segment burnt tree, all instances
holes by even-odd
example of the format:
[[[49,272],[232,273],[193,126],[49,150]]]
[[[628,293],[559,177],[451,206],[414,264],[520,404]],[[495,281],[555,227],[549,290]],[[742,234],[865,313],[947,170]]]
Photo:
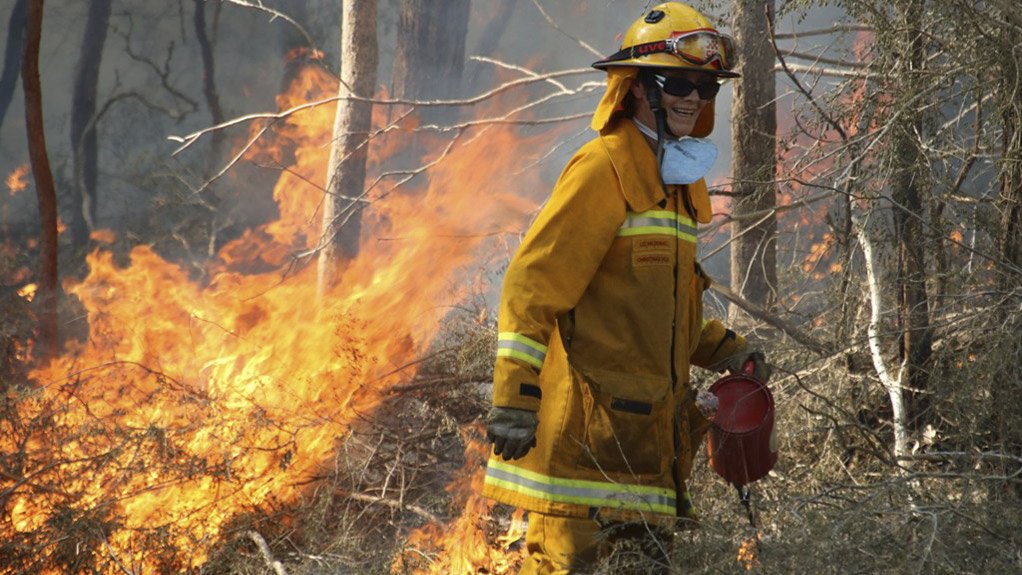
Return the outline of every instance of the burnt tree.
[[[465,57],[465,45],[470,7],[469,0],[451,0],[440,3],[423,0],[401,0],[400,24],[398,31],[393,73],[393,94],[400,99],[444,99],[459,96],[462,91]],[[430,112],[430,119],[443,119],[447,115],[442,112]]]
[[[2,126],[5,115],[10,103],[13,99],[22,58],[22,49],[25,26],[26,0],[17,0],[10,15],[2,69],[0,73],[0,126]]]
[[[318,265],[320,294],[332,284],[332,271],[339,261],[352,258],[357,254],[360,231],[360,212],[365,203],[363,196],[369,132],[371,128],[372,103],[364,99],[372,96],[376,81],[378,54],[376,31],[376,0],[345,0],[342,9],[341,40],[341,73],[323,213]]]
[[[923,112],[912,106],[901,117],[896,128],[893,144],[892,173],[892,197],[895,203],[893,215],[898,253],[897,285],[899,300],[899,318],[901,330],[900,356],[905,362],[905,383],[909,386],[906,394],[908,422],[918,428],[927,409],[925,399],[928,365],[932,350],[933,337],[929,317],[929,301],[926,282],[927,278],[924,244],[926,238],[923,227],[923,191],[926,187],[926,163],[915,135],[923,133]],[[924,0],[911,0],[903,6],[901,16],[904,33],[901,42],[905,56],[899,63],[901,69],[894,76],[908,79],[922,77],[920,73],[925,63],[925,52],[921,22]],[[911,88],[902,87],[903,97],[909,102],[914,94],[903,92],[922,89],[922,82],[904,82]]]
[[[90,4],[73,84],[71,112],[70,135],[74,174],[74,188],[72,209],[68,223],[73,243],[79,247],[88,243],[90,233],[96,229],[98,197],[98,145],[96,132],[97,88],[111,10],[111,0],[93,0]]]
[[[27,140],[33,176],[36,188],[40,221],[39,263],[37,300],[39,304],[39,339],[44,356],[54,356],[58,351],[58,323],[57,314],[58,292],[58,243],[56,190],[46,147],[44,128],[41,85],[39,71],[39,52],[41,40],[44,0],[30,0],[27,5],[23,59],[21,68],[25,105]]]
[[[734,82],[734,97],[732,105],[732,215],[738,218],[732,225],[731,268],[731,288],[747,300],[767,308],[775,301],[777,281],[776,268],[776,217],[772,214],[744,219],[743,215],[768,211],[776,206],[776,109],[775,102],[776,92],[773,69],[775,56],[768,35],[768,16],[773,17],[774,0],[733,0],[731,8],[735,38],[739,55],[736,71],[742,76]],[[730,313],[733,317],[739,314],[739,309],[732,304]]]
[[[219,125],[225,121],[225,117],[216,88],[215,75],[215,61],[212,41],[207,30],[206,13],[207,2],[203,0],[195,0],[193,23],[202,61],[203,85],[203,94],[214,125]],[[212,151],[210,159],[211,166],[219,163],[225,141],[223,131],[217,130],[212,133]],[[214,8],[213,30],[215,35],[219,19],[220,4]]]
[[[997,241],[1001,259],[1018,269],[1022,268],[1022,104],[1018,97],[1017,87],[1022,79],[1022,69],[1013,49],[1022,44],[1022,17],[1005,14],[1000,32],[995,38],[999,45],[991,47],[999,57],[1000,78],[997,88],[997,100],[1001,124],[999,195],[1000,227]],[[1000,292],[1014,295],[1002,305],[996,325],[1005,346],[1003,361],[998,361],[999,385],[991,386],[991,399],[993,404],[995,440],[1006,453],[1022,453],[1022,420],[1018,416],[1018,398],[1022,390],[1022,364],[1018,361],[1022,355],[1022,320],[1018,313],[1018,304],[1022,296],[1022,280],[1017,271],[1005,269],[1000,274]],[[1015,483],[1010,485],[1017,496],[1022,496],[1022,485]]]

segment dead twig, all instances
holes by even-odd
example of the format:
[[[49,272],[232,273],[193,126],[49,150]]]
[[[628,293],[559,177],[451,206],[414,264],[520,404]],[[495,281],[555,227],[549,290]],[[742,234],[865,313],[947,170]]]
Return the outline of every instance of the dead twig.
[[[427,388],[435,388],[438,386],[450,386],[481,382],[479,377],[471,376],[437,376],[429,377],[417,378],[408,384],[398,385],[389,388],[388,393],[393,394],[405,393]]]

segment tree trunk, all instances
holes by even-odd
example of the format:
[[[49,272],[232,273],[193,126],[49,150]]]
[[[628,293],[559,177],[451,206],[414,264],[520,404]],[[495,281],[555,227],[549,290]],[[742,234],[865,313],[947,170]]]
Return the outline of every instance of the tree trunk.
[[[737,215],[771,209],[776,206],[776,107],[774,103],[776,93],[773,69],[775,59],[768,35],[767,12],[774,13],[774,0],[732,0],[733,29],[739,54],[737,71],[743,76],[735,81],[732,108],[732,167],[734,182],[732,189],[732,214]],[[763,219],[732,223],[731,272],[731,288],[746,299],[768,309],[776,299],[776,217],[772,215]],[[734,320],[739,314],[738,308],[732,305],[729,314]]]
[[[904,115],[902,124],[895,135],[894,148],[893,199],[897,203],[893,215],[899,255],[897,285],[899,296],[899,315],[902,331],[900,356],[906,362],[907,402],[908,420],[913,428],[921,428],[927,407],[926,394],[928,365],[932,350],[932,332],[929,320],[929,305],[926,282],[927,278],[924,249],[925,235],[922,223],[924,213],[921,189],[924,184],[926,161],[915,141],[915,134],[921,134],[923,129],[921,113],[914,110]],[[901,74],[910,86],[919,86],[910,79],[918,76],[925,57],[920,26],[924,0],[910,0],[904,12],[906,35],[905,42],[907,58]]]
[[[362,206],[369,132],[371,128],[372,103],[353,100],[352,95],[371,97],[374,91],[378,59],[376,29],[376,0],[345,0],[343,4],[341,32],[341,49],[342,59],[337,109],[333,131],[333,140],[328,170],[327,195],[324,203],[321,248],[318,263],[320,294],[332,284],[332,272],[339,259],[351,259],[357,254],[360,231],[360,213]]]
[[[1018,101],[1015,85],[1022,73],[1017,63],[1010,55],[1006,55],[1001,89],[1002,95],[1002,147],[999,206],[1001,214],[1000,231],[998,240],[1001,257],[1006,261],[1022,268],[1022,105]],[[1009,290],[1017,288],[1020,280],[1017,276],[1008,273],[1004,274],[1004,289]],[[1007,54],[1011,54],[1011,49],[1006,47]]]
[[[22,48],[25,25],[26,0],[16,0],[9,21],[2,71],[0,71],[0,126],[2,126],[9,105],[13,98],[22,58]]]
[[[465,45],[470,7],[469,0],[446,0],[441,3],[429,0],[402,0],[400,19],[393,73],[393,94],[400,99],[445,99],[463,95],[463,77],[465,58]],[[443,122],[452,118],[454,112],[450,109],[435,109],[420,114],[427,123]]]
[[[486,26],[480,35],[472,55],[488,57],[496,51],[500,41],[506,31],[514,9],[518,2],[514,0],[500,0],[494,12],[490,15]],[[493,73],[494,66],[476,61],[469,64],[470,73],[464,84],[466,89],[473,90],[479,89],[482,82],[488,80],[490,76],[487,72]]]
[[[57,243],[58,239],[56,191],[45,143],[39,63],[43,10],[43,0],[29,0],[27,9],[22,73],[23,89],[25,97],[26,128],[29,152],[38,200],[41,231],[37,298],[40,308],[39,319],[40,323],[39,338],[44,357],[52,357],[58,353],[58,329],[57,312],[58,292]]]
[[[197,41],[199,45],[203,67],[203,93],[214,125],[218,125],[224,122],[225,118],[216,89],[215,76],[215,62],[212,43],[208,35],[205,15],[207,2],[203,0],[195,0],[194,23]],[[219,164],[224,144],[224,133],[220,130],[215,130],[212,135],[212,152],[209,159],[209,163],[211,167]],[[217,23],[214,22],[214,30]]]
[[[1018,98],[1017,87],[1022,71],[1012,49],[1022,43],[1022,33],[1005,27],[1002,34],[1001,69],[998,104],[1001,111],[1002,133],[998,206],[1001,214],[998,244],[1000,255],[1006,262],[1022,268],[1022,104]],[[1000,369],[998,384],[991,387],[992,410],[994,414],[994,438],[1004,453],[1022,453],[1022,430],[1017,411],[1018,399],[1022,389],[1022,368],[1017,361],[1010,359],[1019,357],[1022,346],[1022,325],[1017,316],[1021,277],[1005,269],[1000,278],[1000,288],[1005,294],[1013,292],[1016,296],[1003,304],[997,323],[998,338],[1004,340],[1004,349],[996,350],[998,357],[1008,358]],[[1012,481],[1012,488],[1017,496],[1022,496],[1022,485]]]
[[[98,144],[95,130],[97,89],[100,70],[111,10],[111,0],[93,0],[89,5],[89,11],[74,80],[70,133],[74,172],[73,212],[68,223],[74,245],[83,246],[88,243],[90,233],[97,228],[97,216]]]

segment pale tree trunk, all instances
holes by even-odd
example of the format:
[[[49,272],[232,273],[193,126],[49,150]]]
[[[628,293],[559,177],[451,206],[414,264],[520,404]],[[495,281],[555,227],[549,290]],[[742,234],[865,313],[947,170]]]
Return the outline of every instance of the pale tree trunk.
[[[337,109],[333,131],[333,139],[329,164],[318,265],[320,294],[324,293],[332,283],[332,270],[343,260],[352,258],[357,254],[360,231],[360,212],[364,204],[363,192],[369,133],[371,128],[372,103],[354,100],[351,96],[370,97],[374,91],[378,58],[376,30],[376,0],[345,0],[342,8],[341,43],[342,59]]]
[[[58,294],[58,252],[57,209],[55,185],[46,148],[43,117],[41,86],[39,71],[39,58],[43,13],[43,0],[29,0],[26,14],[22,77],[25,100],[26,128],[29,152],[38,200],[41,231],[37,299],[39,303],[39,338],[44,357],[51,357],[57,354],[59,345],[57,312]]]
[[[732,105],[732,169],[734,181],[732,188],[732,212],[736,217],[747,213],[772,210],[776,204],[776,107],[774,103],[776,93],[773,69],[775,59],[768,34],[767,13],[773,14],[774,0],[733,0],[731,9],[735,38],[739,55],[737,70],[743,76],[734,82],[734,97]],[[739,295],[758,305],[769,308],[776,299],[776,217],[771,214],[760,219],[732,222],[731,271],[731,286]],[[739,313],[739,308],[732,305],[729,312],[733,320]]]
[[[857,237],[862,250],[869,291],[870,317],[867,329],[869,349],[875,369],[888,395],[891,407],[894,440],[893,447],[893,455],[896,462],[907,461],[906,457],[909,453],[909,436],[907,426],[907,408],[905,404],[903,391],[906,372],[904,360],[896,372],[892,372],[885,360],[879,334],[881,318],[884,313],[882,296],[883,290],[881,286],[884,281],[882,274],[883,266],[878,264],[877,256],[874,252],[874,243],[870,236],[869,215],[867,219],[857,226]],[[902,467],[906,472],[908,467]]]
[[[902,332],[900,355],[905,362],[907,372],[905,378],[909,392],[906,398],[909,424],[917,430],[923,426],[928,404],[926,400],[927,378],[933,338],[929,320],[929,304],[924,247],[926,236],[923,227],[923,203],[921,190],[925,182],[926,161],[915,140],[915,134],[921,134],[923,130],[921,112],[911,109],[902,118],[895,134],[892,182],[892,197],[897,204],[893,212],[896,238],[899,254],[897,285],[899,294],[899,314]],[[905,5],[904,20],[907,35],[904,40],[906,57],[900,75],[908,86],[918,86],[918,77],[925,58],[920,23],[924,2],[920,0],[912,0]],[[901,93],[903,97],[911,99],[912,93]]]
[[[25,26],[26,0],[16,0],[8,24],[2,70],[0,74],[0,126],[2,126],[8,108],[14,94],[22,58],[22,49]]]
[[[98,81],[111,10],[111,0],[93,0],[90,5],[74,80],[71,110],[70,134],[74,171],[73,209],[68,223],[74,245],[83,246],[88,243],[90,233],[96,229],[98,195],[97,185],[98,177],[98,145],[95,127],[96,102]]]

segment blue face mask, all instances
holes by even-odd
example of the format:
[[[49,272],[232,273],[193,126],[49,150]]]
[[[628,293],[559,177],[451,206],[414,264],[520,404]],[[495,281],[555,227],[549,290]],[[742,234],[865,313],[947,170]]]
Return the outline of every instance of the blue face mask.
[[[718,149],[712,141],[706,138],[698,138],[685,137],[678,139],[665,138],[663,142],[664,148],[663,159],[660,168],[662,182],[666,184],[691,184],[704,177],[712,167],[718,155]],[[641,132],[655,141],[656,137],[656,132],[638,121],[634,122]]]

